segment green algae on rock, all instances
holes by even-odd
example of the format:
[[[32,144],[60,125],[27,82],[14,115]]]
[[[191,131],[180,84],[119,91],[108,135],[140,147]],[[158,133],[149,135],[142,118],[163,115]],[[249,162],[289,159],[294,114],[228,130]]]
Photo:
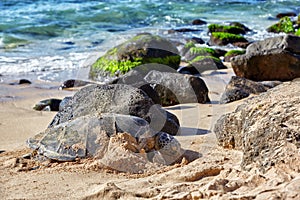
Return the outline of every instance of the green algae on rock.
[[[273,25],[268,28],[267,29],[268,32],[281,33],[279,32],[290,33],[294,33],[295,31],[294,26],[293,28],[293,23],[289,17],[285,17],[281,18],[279,22]]]
[[[247,32],[244,29],[238,26],[223,25],[215,24],[210,24],[208,27],[210,33],[217,32],[223,32],[235,34],[244,34]]]
[[[172,43],[165,39],[159,36],[148,34],[140,34],[112,49],[108,51],[105,55],[101,57],[91,66],[89,75],[92,80],[97,80],[101,77],[110,75],[111,77],[116,73],[120,73],[124,74],[130,70],[140,65],[150,63],[156,63],[166,65],[176,70],[179,66],[181,58],[177,49]]]
[[[219,45],[223,46],[224,45],[236,43],[241,42],[247,43],[248,42],[243,36],[235,34],[222,32],[214,32],[210,34],[212,35],[211,36],[210,41],[211,45]]]
[[[224,61],[226,62],[230,62],[230,60],[231,58],[236,56],[239,55],[245,54],[246,52],[245,50],[241,50],[233,49],[235,50],[231,50],[227,52],[224,56]]]

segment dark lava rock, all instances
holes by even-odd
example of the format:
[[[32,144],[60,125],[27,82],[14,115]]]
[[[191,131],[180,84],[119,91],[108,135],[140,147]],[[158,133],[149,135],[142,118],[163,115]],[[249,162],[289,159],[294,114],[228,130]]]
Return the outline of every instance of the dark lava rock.
[[[264,83],[260,82],[256,82],[240,77],[233,76],[226,87],[224,92],[221,97],[220,102],[222,104],[228,103],[242,99],[247,97],[251,94],[258,94],[264,92],[265,92],[269,89],[276,86],[282,82],[272,81]]]
[[[163,106],[169,106],[178,104],[189,103],[205,103],[210,101],[208,95],[208,89],[205,83],[201,78],[194,76],[175,73],[162,72],[156,71],[151,71],[145,76],[145,80],[154,86],[154,90],[158,93]]]
[[[248,100],[241,105],[232,113],[223,115],[216,123],[214,129],[219,144],[225,148],[233,148],[243,151],[243,157],[242,166],[251,169],[251,165],[258,166],[262,169],[267,169],[274,165],[281,164],[288,165],[299,171],[299,160],[300,138],[299,129],[300,131],[300,81],[295,81],[282,84]]]
[[[34,110],[43,111],[59,111],[60,104],[62,100],[60,99],[45,99],[47,100],[43,100],[37,103],[33,108]]]
[[[196,19],[192,21],[192,25],[203,25],[207,24],[207,22],[203,20],[199,19]]]
[[[89,84],[92,84],[92,82],[88,81],[74,79],[70,79],[65,81],[64,81],[60,87],[60,89],[66,89],[76,87],[80,87],[85,86]]]
[[[31,84],[32,82],[26,79],[20,79],[19,82],[20,86],[22,84]]]
[[[176,116],[168,113],[159,105],[155,105],[151,98],[143,91],[137,88],[135,88],[129,85],[121,84],[116,84],[114,85],[91,85],[83,88],[74,94],[74,95],[63,108],[63,110],[59,111],[50,124],[49,127],[53,127],[57,125],[78,117],[92,114],[107,113],[112,113],[130,115],[140,117],[148,121],[155,131],[158,129],[154,127],[161,127],[160,131],[166,132],[172,135],[178,134],[179,128],[179,122]],[[160,116],[160,121],[156,121],[156,116]]]
[[[231,60],[231,63],[234,71],[237,76],[246,78],[251,80],[258,81],[276,80],[283,81],[288,81],[300,76],[300,37],[295,36],[291,35],[287,35],[283,36],[280,36],[253,43],[247,47],[246,54],[233,57]]]
[[[130,85],[134,87],[142,90],[152,99],[155,104],[161,104],[160,99],[156,91],[151,87],[149,83],[144,80],[144,76],[147,74],[147,70],[152,69],[149,67],[143,68],[137,67],[136,68],[130,71],[124,75],[112,81],[111,84],[125,84]]]
[[[297,16],[297,14],[293,12],[287,12],[283,13],[278,13],[276,16],[276,18],[281,19],[283,17],[293,17]]]

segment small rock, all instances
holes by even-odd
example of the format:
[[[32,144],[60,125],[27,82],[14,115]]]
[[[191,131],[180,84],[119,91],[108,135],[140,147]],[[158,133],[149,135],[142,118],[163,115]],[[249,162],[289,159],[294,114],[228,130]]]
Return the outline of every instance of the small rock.
[[[37,103],[33,108],[34,110],[43,111],[59,111],[59,106],[62,100],[60,99],[45,99],[47,100],[43,100]]]
[[[22,84],[31,84],[32,82],[26,79],[20,79],[19,82],[20,86]]]
[[[192,25],[204,25],[208,23],[203,20],[199,19],[196,19],[192,21]]]

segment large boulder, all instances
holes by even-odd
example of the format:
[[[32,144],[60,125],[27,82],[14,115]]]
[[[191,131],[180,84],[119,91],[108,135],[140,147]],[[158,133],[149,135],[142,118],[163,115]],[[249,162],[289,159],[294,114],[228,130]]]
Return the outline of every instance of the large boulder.
[[[91,66],[89,76],[93,80],[98,80],[102,81],[103,77],[110,75],[119,74],[123,74],[136,67],[148,63],[156,63],[166,65],[176,70],[179,66],[180,60],[181,58],[177,49],[170,41],[161,37],[155,35],[147,34],[140,34],[125,42],[109,50],[106,54],[101,57]]]
[[[185,103],[205,103],[210,101],[208,95],[208,89],[204,81],[200,78],[196,76],[179,74],[180,73],[161,72],[153,70],[146,75],[144,79],[149,83],[153,85],[154,89],[158,94],[160,98],[161,102],[163,106],[168,106]]]
[[[243,156],[242,166],[246,167],[248,165],[253,164],[257,165],[263,169],[278,164],[290,164],[291,167],[296,160],[300,161],[299,149],[300,151],[300,106],[300,80],[296,81],[284,83],[259,95],[248,100],[237,108],[234,112],[222,116],[215,125],[214,131],[217,137],[219,145],[223,146],[225,148],[232,148],[242,150]],[[299,166],[293,166],[298,168],[299,172]]]
[[[241,77],[233,76],[227,85],[224,92],[221,97],[220,102],[222,104],[228,103],[242,99],[247,97],[251,94],[258,94],[264,92],[265,92],[269,89],[278,85],[282,83],[278,81],[262,82],[257,82],[246,79]]]
[[[163,131],[175,136],[179,130],[179,121],[176,116],[166,111],[159,105],[155,104],[149,96],[142,90],[129,85],[121,84],[117,84],[113,85],[91,85],[83,88],[76,93],[74,95],[63,107],[63,109],[59,111],[48,127],[52,127],[78,117],[92,114],[109,113],[113,113],[137,116],[147,120],[152,128],[157,131]]]
[[[257,81],[274,80],[285,81],[292,80],[297,77],[300,77],[300,37],[295,36],[291,35],[282,36],[276,37],[253,43],[247,47],[246,54],[233,57],[231,60],[232,67],[236,75],[242,77],[252,80]]]

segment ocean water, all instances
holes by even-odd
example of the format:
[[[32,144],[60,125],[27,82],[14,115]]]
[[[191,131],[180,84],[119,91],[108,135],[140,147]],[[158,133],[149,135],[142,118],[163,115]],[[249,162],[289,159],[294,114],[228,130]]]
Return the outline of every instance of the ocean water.
[[[200,37],[208,42],[207,25],[194,26],[190,23],[195,19],[201,19],[209,23],[223,23],[233,21],[241,22],[254,31],[246,35],[247,39],[254,41],[273,36],[265,31],[266,28],[277,21],[275,15],[282,12],[291,12],[300,13],[300,1],[296,0],[181,0],[174,1],[160,0],[119,0],[86,1],[72,0],[0,0],[0,81],[8,77],[28,77],[35,76],[42,80],[53,81],[62,81],[66,79],[86,76],[82,71],[97,57],[110,48],[141,32],[149,32],[162,35],[174,40],[186,37]],[[178,34],[166,34],[167,30],[176,28],[191,28],[199,30],[194,32]]]

